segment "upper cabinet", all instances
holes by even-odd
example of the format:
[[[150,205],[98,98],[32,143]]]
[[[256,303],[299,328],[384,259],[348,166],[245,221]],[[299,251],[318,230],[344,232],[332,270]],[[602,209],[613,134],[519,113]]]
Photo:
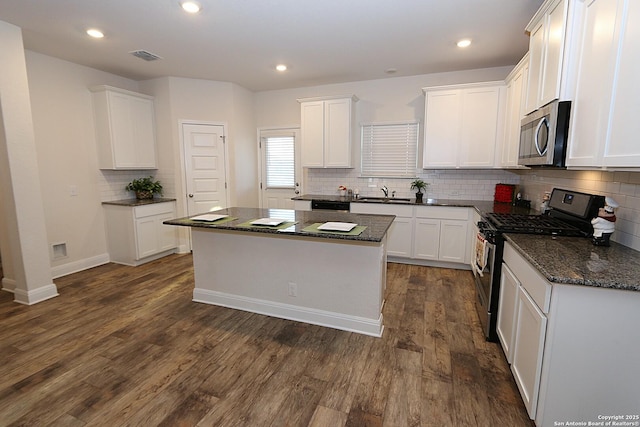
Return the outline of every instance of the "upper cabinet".
[[[425,121],[423,163],[423,169],[460,168],[492,168],[500,165],[496,161],[496,146],[501,146],[505,97],[506,88],[503,82],[488,82],[484,83],[422,88],[425,93]]]
[[[298,99],[301,105],[301,131],[302,145],[301,158],[303,167],[314,168],[352,168],[352,140],[355,139],[353,122],[355,118],[354,105],[358,99],[354,96],[342,96],[340,97],[330,97]]]
[[[635,117],[640,89],[637,78],[640,74],[640,62],[638,55],[640,49],[640,3],[636,0],[577,0],[576,5],[576,39],[577,63],[575,75],[575,93],[572,106],[572,115],[566,166],[576,168],[640,168],[640,145],[637,141],[637,136],[640,132],[640,121]]]
[[[504,168],[521,168],[518,163],[521,120],[525,116],[526,84],[528,78],[529,62],[528,53],[518,64],[507,77],[506,82],[506,89],[507,95],[504,128],[504,135],[501,153],[501,166]]]
[[[98,146],[98,163],[100,169],[157,169],[154,112],[153,97],[113,87],[103,85],[89,88],[92,93],[97,142]]]
[[[529,62],[529,71],[526,102],[526,113],[529,113],[560,97],[563,72],[563,66],[565,46],[567,21],[567,0],[546,0],[531,21],[525,30],[530,33]]]

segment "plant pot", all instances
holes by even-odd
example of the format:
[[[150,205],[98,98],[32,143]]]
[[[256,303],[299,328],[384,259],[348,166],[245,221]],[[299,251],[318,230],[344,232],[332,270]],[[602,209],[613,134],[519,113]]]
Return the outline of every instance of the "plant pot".
[[[136,194],[136,198],[142,200],[149,199],[153,199],[154,194],[150,191],[136,191],[135,194]]]
[[[423,193],[419,192],[415,194],[416,196],[416,203],[422,203],[423,201]]]

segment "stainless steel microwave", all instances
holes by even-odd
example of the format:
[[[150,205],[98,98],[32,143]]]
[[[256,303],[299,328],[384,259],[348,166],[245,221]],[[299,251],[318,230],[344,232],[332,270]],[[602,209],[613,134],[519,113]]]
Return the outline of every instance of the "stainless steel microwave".
[[[567,147],[571,101],[554,101],[526,116],[521,122],[521,126],[518,164],[526,166],[564,167]]]

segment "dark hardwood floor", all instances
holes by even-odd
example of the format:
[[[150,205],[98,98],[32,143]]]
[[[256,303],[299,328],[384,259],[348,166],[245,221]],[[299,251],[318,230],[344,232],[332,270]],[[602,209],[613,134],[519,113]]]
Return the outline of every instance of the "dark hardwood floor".
[[[13,303],[11,294],[0,292],[0,425],[5,426],[308,426],[532,426],[499,345],[484,341],[474,307],[473,279],[470,272],[389,263],[384,336],[376,338],[192,302],[193,276],[191,255],[174,255],[136,268],[109,264],[55,280],[61,296],[29,307]]]

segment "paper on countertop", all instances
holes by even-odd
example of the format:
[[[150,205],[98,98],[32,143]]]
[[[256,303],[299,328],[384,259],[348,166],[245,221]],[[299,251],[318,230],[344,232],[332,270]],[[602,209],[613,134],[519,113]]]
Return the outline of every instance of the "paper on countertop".
[[[211,222],[219,220],[228,217],[228,215],[212,214],[204,214],[189,218],[192,220],[201,221],[207,221]]]
[[[336,222],[327,222],[317,227],[318,230],[329,231],[343,231],[347,232],[350,231],[358,225],[354,223]]]
[[[262,218],[253,221],[252,220],[250,224],[254,225],[269,226],[277,226],[283,223],[289,221],[286,219],[266,218]]]

